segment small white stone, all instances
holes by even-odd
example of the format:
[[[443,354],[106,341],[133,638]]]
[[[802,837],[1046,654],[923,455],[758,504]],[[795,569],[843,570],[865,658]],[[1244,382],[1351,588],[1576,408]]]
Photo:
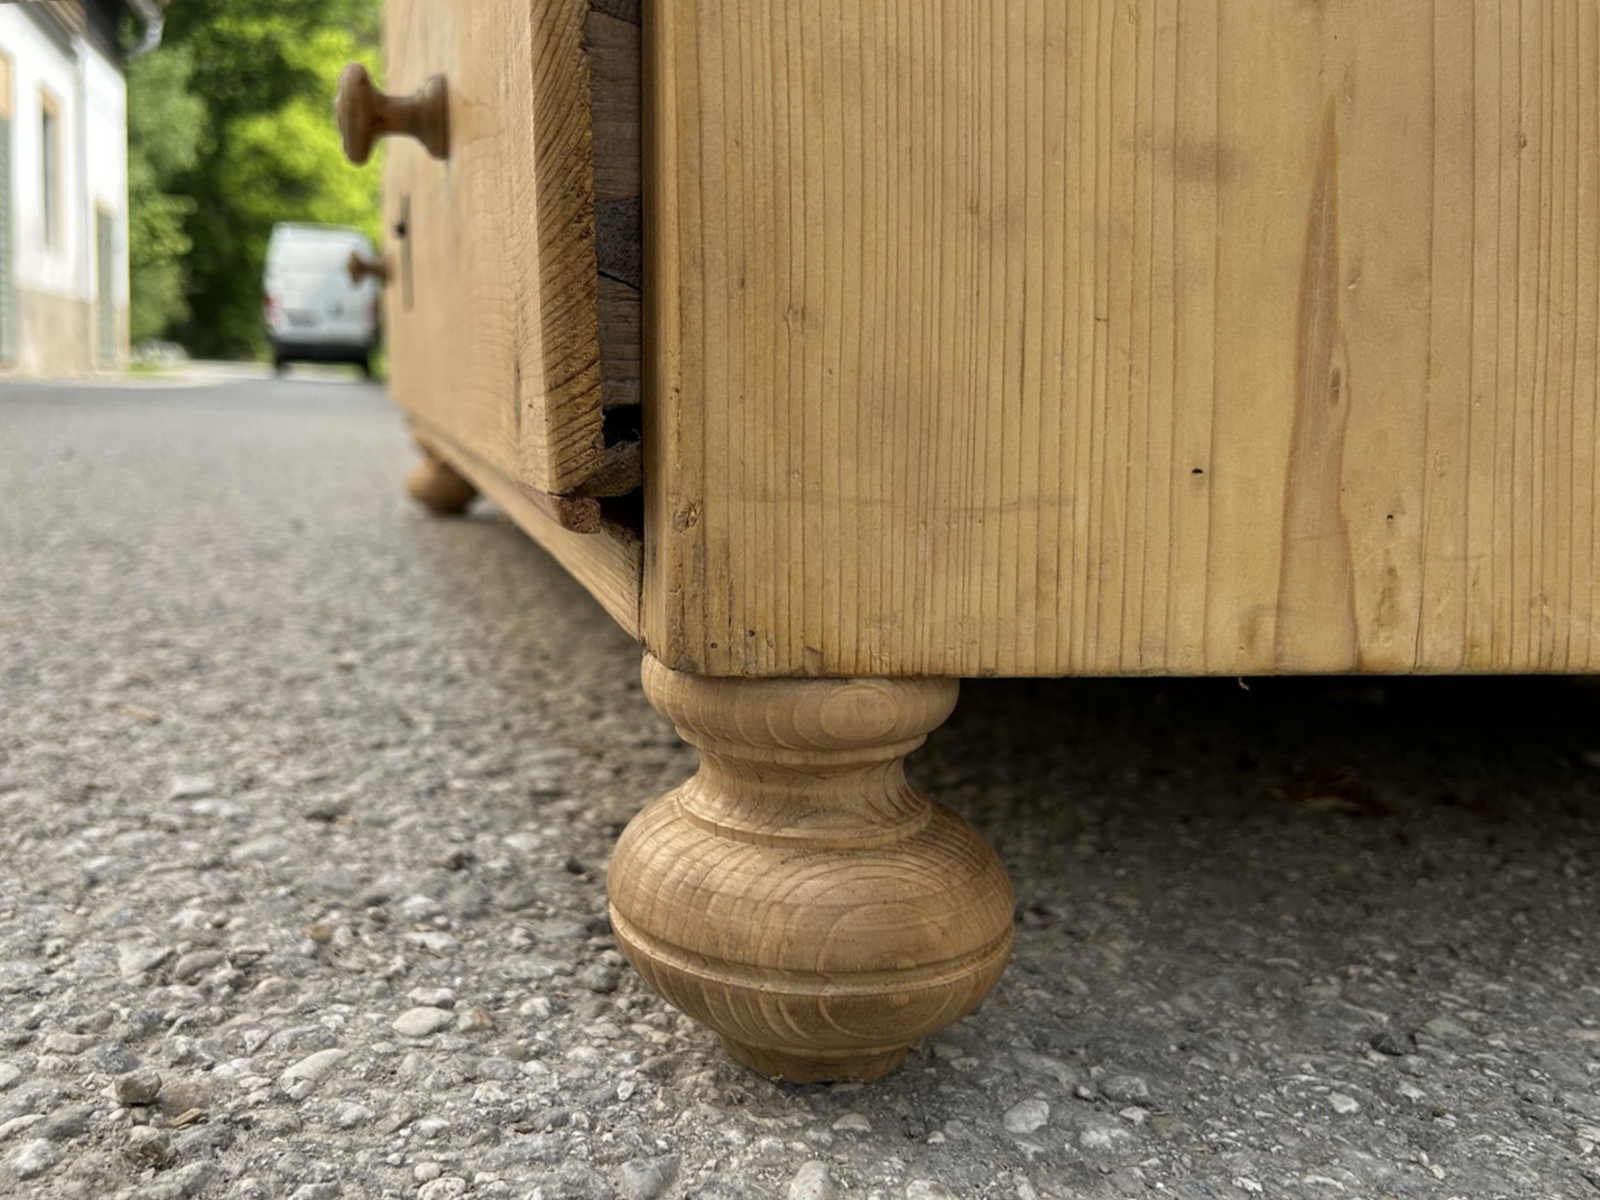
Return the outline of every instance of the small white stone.
[[[1004,1127],[1009,1133],[1020,1136],[1033,1133],[1048,1123],[1050,1116],[1050,1105],[1041,1099],[1033,1098],[1021,1102],[1015,1105],[1004,1114],[1003,1121]]]
[[[459,941],[445,931],[423,931],[406,933],[405,940],[438,955],[449,954],[459,947]]]
[[[438,1179],[443,1173],[442,1167],[436,1162],[426,1161],[416,1165],[413,1170],[413,1178],[419,1183],[427,1183]]]
[[[118,1103],[125,1106],[136,1106],[153,1104],[161,1089],[163,1081],[157,1072],[146,1069],[138,1069],[118,1076],[113,1081],[113,1093]]]
[[[64,1150],[47,1139],[39,1138],[24,1143],[10,1160],[11,1169],[19,1179],[30,1179],[45,1173],[59,1163],[64,1156]]]
[[[905,1194],[906,1200],[957,1200],[955,1193],[943,1184],[926,1180],[917,1180],[912,1182],[907,1186]]]
[[[452,1026],[456,1019],[455,1014],[447,1010],[431,1006],[419,1006],[409,1010],[394,1020],[392,1027],[394,1031],[405,1037],[420,1038],[428,1036]]]
[[[0,1123],[0,1142],[6,1141],[18,1134],[24,1132],[45,1119],[41,1114],[26,1114]]]
[[[416,1137],[426,1140],[438,1137],[449,1132],[452,1126],[450,1120],[440,1117],[429,1117],[416,1122],[413,1127]]]
[[[192,800],[205,798],[214,794],[217,788],[215,780],[208,776],[177,776],[172,780],[167,796],[167,800]]]
[[[316,1085],[326,1078],[348,1054],[347,1050],[334,1048],[315,1052],[284,1070],[279,1077],[279,1085],[294,1099],[302,1099],[314,1089]]]
[[[1409,1082],[1401,1082],[1397,1089],[1400,1095],[1413,1102],[1420,1102],[1426,1098],[1426,1092]]]
[[[1118,1116],[1136,1126],[1144,1126],[1150,1115],[1149,1110],[1139,1106],[1130,1106],[1120,1110]]]
[[[1357,1100],[1346,1094],[1338,1092],[1332,1092],[1329,1097],[1329,1103],[1334,1110],[1341,1115],[1352,1115],[1360,1111],[1361,1105]]]
[[[436,900],[430,897],[419,895],[413,895],[400,902],[399,909],[408,920],[415,921],[426,920],[443,912],[443,906]]]
[[[1133,1138],[1133,1134],[1125,1127],[1108,1121],[1096,1121],[1085,1126],[1080,1133],[1078,1141],[1081,1148],[1092,1151],[1110,1151],[1119,1149]]]
[[[351,1129],[369,1122],[373,1119],[375,1115],[372,1109],[358,1103],[349,1102],[342,1104],[335,1112],[335,1124],[342,1129]]]
[[[193,951],[180,957],[172,969],[172,979],[181,982],[191,981],[212,968],[224,964],[227,959],[226,952],[215,949]]]
[[[13,1064],[7,1063],[0,1063],[0,1091],[5,1091],[15,1084],[22,1076],[23,1072]]]
[[[135,982],[167,959],[173,953],[170,948],[149,946],[132,943],[127,943],[118,948],[118,964],[119,974],[125,982]]]
[[[852,1112],[842,1116],[832,1124],[832,1129],[837,1132],[847,1132],[870,1133],[872,1129],[871,1121],[864,1115]]]
[[[819,1160],[811,1160],[802,1165],[790,1182],[786,1200],[835,1200],[837,1193],[825,1163]]]
[[[424,1185],[418,1190],[418,1200],[453,1200],[464,1195],[468,1187],[467,1181],[463,1177],[453,1176],[444,1176]]]

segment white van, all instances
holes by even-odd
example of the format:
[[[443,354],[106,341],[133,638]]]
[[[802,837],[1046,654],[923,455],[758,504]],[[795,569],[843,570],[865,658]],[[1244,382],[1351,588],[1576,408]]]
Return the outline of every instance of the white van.
[[[288,361],[350,362],[360,366],[364,374],[371,374],[371,357],[378,334],[379,285],[372,277],[353,285],[346,268],[352,251],[369,260],[376,256],[368,236],[350,227],[281,222],[273,227],[266,254],[263,287],[264,316],[275,367],[280,373]]]

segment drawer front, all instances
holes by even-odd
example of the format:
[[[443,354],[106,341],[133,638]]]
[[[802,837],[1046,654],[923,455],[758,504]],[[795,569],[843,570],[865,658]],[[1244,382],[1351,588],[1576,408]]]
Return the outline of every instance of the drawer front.
[[[589,0],[389,0],[386,11],[387,91],[411,93],[439,74],[448,87],[449,151],[441,161],[407,138],[389,142],[385,194],[392,281],[385,297],[392,394],[426,433],[447,439],[526,490],[554,496],[575,494],[603,465],[602,368],[599,340],[589,83],[582,45]]]

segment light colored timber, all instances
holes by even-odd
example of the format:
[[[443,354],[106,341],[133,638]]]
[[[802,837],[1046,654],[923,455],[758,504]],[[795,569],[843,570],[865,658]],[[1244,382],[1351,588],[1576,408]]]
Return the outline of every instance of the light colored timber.
[[[446,462],[425,446],[418,443],[423,459],[406,477],[406,487],[409,495],[431,511],[440,515],[456,515],[464,513],[478,494],[477,488]]]
[[[764,1074],[797,1082],[877,1078],[898,1066],[909,1044],[968,1014],[996,983],[1010,952],[1014,898],[1002,865],[975,830],[907,785],[901,764],[950,713],[957,691],[954,680],[728,680],[680,675],[647,655],[642,674],[647,696],[701,755],[696,777],[641,812],[623,834],[608,869],[613,929],[625,954],[666,1000],[715,1029],[735,1057]]]
[[[402,285],[385,292],[393,394],[400,404],[431,427],[444,429],[502,476],[549,496],[575,492],[603,464],[601,394],[588,80],[582,47],[588,0],[390,0],[386,8],[387,90],[408,94],[437,74],[448,84],[449,155],[439,162],[413,141],[391,140],[387,154],[385,214]]]
[[[600,523],[593,533],[577,533],[565,527],[517,483],[437,429],[413,422],[413,432],[421,446],[442,460],[490,499],[506,516],[552,556],[589,591],[616,622],[632,637],[640,636],[639,610],[642,581],[642,546],[636,533],[610,522]]]
[[[1600,274],[1600,6],[1581,0],[1459,0],[1437,4],[1232,0],[746,0],[735,5],[666,0],[647,6],[648,384],[645,638],[673,666],[710,674],[1065,674],[1600,670],[1596,497]]]

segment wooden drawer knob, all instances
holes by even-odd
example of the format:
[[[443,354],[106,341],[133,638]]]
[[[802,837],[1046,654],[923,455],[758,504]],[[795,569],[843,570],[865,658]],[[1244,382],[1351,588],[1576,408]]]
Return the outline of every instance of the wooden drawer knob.
[[[369,160],[374,145],[379,138],[394,135],[415,137],[434,158],[445,159],[449,153],[447,81],[441,76],[434,76],[414,95],[402,97],[389,96],[375,87],[367,70],[359,64],[349,64],[342,73],[335,102],[335,112],[346,155],[353,164],[362,165]]]
[[[382,285],[386,285],[391,277],[387,261],[383,259],[370,260],[363,258],[359,252],[352,251],[347,262],[347,272],[352,283],[359,287],[367,278],[375,279]]]

